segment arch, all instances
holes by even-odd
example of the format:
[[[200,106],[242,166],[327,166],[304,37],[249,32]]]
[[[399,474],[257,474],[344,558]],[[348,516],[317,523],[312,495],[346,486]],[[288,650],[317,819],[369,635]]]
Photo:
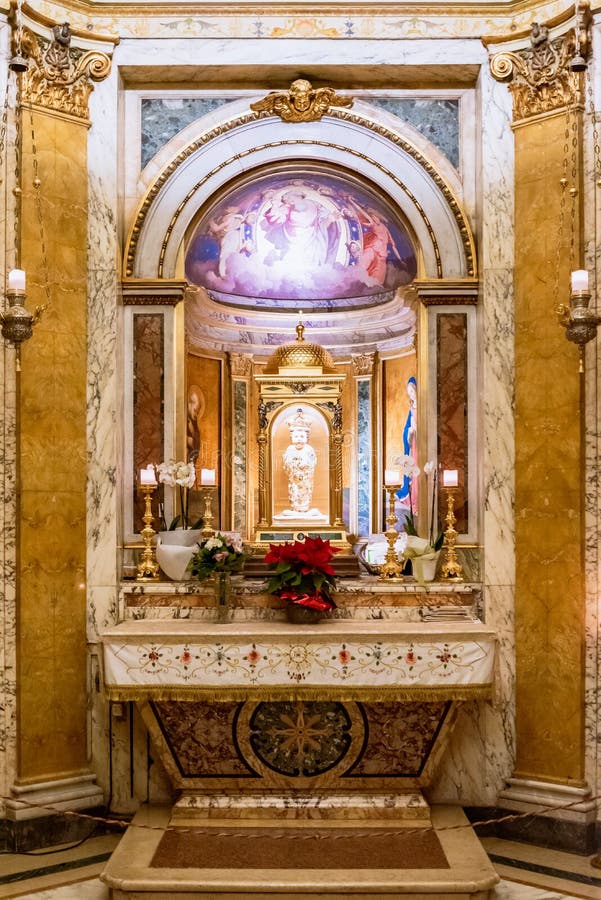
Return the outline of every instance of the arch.
[[[389,196],[407,221],[419,244],[418,278],[463,278],[477,275],[474,242],[467,218],[452,188],[423,152],[386,122],[366,103],[357,103],[357,110],[334,109],[319,122],[291,125],[263,114],[243,111],[214,126],[183,147],[162,170],[148,188],[138,208],[126,242],[124,270],[128,277],[172,278],[178,275],[184,238],[200,206],[237,176],[268,163],[290,160],[327,162],[357,172]]]

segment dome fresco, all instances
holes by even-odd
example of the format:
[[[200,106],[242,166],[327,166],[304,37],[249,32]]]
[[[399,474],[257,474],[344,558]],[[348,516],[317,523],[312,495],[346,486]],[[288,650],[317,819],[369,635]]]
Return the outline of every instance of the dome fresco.
[[[252,182],[234,188],[221,196],[201,215],[188,244],[185,263],[187,280],[207,289],[216,300],[235,305],[264,305],[295,308],[301,301],[309,308],[340,301],[342,306],[364,306],[389,301],[397,287],[409,283],[416,275],[415,253],[403,223],[382,196],[350,175],[302,171],[255,175]]]

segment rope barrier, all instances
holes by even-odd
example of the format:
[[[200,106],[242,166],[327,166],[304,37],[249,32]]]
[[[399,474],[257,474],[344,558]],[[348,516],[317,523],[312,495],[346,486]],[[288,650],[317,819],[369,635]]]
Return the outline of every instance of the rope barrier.
[[[250,829],[234,832],[230,830],[218,831],[213,828],[182,827],[170,824],[165,826],[135,822],[125,819],[105,817],[73,810],[65,810],[49,804],[41,804],[28,801],[0,796],[0,801],[20,804],[25,807],[40,810],[45,810],[65,816],[123,828],[133,827],[144,830],[165,832],[172,831],[182,834],[190,834],[216,837],[247,838],[259,838],[264,841],[266,827],[277,832],[277,828],[272,825],[262,827],[262,834],[251,833]],[[512,813],[475,822],[468,822],[434,828],[431,825],[391,830],[386,830],[377,826],[363,832],[358,832],[353,829],[352,837],[368,839],[422,834],[434,830],[438,833],[445,831],[455,831],[467,828],[476,828],[531,818],[538,815],[550,815],[582,804],[583,798],[551,807],[541,805],[527,812]],[[292,836],[283,829],[281,833],[274,833],[271,837],[276,840],[282,839],[307,840],[323,839],[334,820],[327,819],[328,829],[322,829],[322,833],[312,830],[306,835],[299,835],[297,829]],[[348,839],[349,834],[330,834],[330,839]],[[350,830],[346,819],[337,826],[339,830]],[[586,798],[587,803],[601,800],[601,794]],[[261,830],[261,825],[254,820],[252,828]],[[319,820],[313,820],[315,829],[319,828]],[[287,824],[288,830],[295,825]]]

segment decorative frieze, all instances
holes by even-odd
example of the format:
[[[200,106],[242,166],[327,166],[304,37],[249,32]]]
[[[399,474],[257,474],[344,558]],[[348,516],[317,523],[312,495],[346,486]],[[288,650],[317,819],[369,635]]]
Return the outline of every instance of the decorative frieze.
[[[123,279],[122,286],[122,300],[124,306],[175,306],[184,299],[188,285],[187,281],[174,279],[132,279]]]

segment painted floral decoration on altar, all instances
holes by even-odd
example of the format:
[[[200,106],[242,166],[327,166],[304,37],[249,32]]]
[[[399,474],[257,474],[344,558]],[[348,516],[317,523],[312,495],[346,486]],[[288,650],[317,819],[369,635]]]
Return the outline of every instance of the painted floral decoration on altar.
[[[335,575],[331,562],[335,553],[340,552],[338,548],[332,547],[329,540],[307,537],[303,542],[297,541],[280,544],[270,544],[270,549],[265,558],[265,563],[273,572],[267,586],[267,592],[276,594],[289,604],[326,613],[334,609],[336,605],[331,595],[335,585]]]
[[[159,515],[164,530],[172,531],[179,527],[197,529],[201,527],[203,523],[202,518],[190,526],[188,513],[189,507],[189,492],[196,484],[196,472],[194,462],[162,462],[156,468],[159,482],[178,489],[179,512],[172,521],[168,529],[164,515],[164,502],[159,502]]]
[[[204,580],[216,574],[223,573],[233,573],[241,571],[248,556],[244,553],[242,542],[235,539],[228,538],[221,534],[217,533],[204,542],[199,544],[199,548],[192,557],[189,566],[192,575],[200,580]]]

